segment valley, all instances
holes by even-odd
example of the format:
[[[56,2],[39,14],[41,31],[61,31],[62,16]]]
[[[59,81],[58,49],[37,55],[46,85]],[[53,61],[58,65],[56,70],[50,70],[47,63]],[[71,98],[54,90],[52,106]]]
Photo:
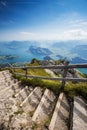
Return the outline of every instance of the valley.
[[[9,62],[9,63],[13,64],[15,63],[20,64],[20,63],[22,64],[30,62],[33,58],[35,58],[39,60],[57,60],[64,59],[68,60],[71,64],[82,63],[87,63],[87,45],[86,41],[78,41],[73,40],[69,41],[16,41],[4,42],[0,42],[0,64],[5,64]]]

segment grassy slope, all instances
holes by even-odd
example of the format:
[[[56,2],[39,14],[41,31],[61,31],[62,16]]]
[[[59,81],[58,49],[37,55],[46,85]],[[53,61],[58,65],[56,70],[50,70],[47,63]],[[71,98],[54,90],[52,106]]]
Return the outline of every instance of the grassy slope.
[[[48,88],[52,90],[57,94],[61,91],[61,81],[56,81],[46,80],[34,79],[30,79],[26,80],[26,79],[22,77],[22,78],[19,76],[15,76],[18,78],[22,81],[23,84],[31,85],[35,87],[36,86],[40,86],[46,88]],[[78,83],[67,82],[65,86],[65,87],[64,91],[72,98],[75,96],[73,95],[78,95],[78,94],[83,96],[83,97],[87,99],[87,83],[80,83],[76,82]],[[52,77],[43,69],[29,69],[28,72],[29,75],[43,76]],[[27,64],[27,66],[34,66],[36,65],[37,67],[38,63],[36,62],[32,64]],[[25,71],[20,69],[17,69],[16,72],[25,73]]]
[[[76,83],[69,82],[67,83],[66,83],[64,92],[65,91],[72,99],[74,96],[75,95],[82,95],[86,100],[87,98],[87,83]]]
[[[40,76],[44,76],[51,77],[44,69],[28,69],[28,72],[27,73],[30,75]],[[15,72],[21,73],[25,74],[26,72],[25,70],[21,69],[15,69]],[[32,64],[27,64],[27,66],[38,66],[38,63],[36,62]]]

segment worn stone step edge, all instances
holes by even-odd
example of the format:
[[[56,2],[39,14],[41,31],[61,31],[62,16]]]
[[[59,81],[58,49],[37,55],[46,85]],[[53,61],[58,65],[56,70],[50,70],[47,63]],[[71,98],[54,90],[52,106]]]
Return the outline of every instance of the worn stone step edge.
[[[27,86],[25,86],[22,90],[18,91],[20,92],[16,94],[15,97],[17,98],[23,91],[27,89]]]
[[[1,72],[0,70],[0,74],[3,73],[10,73],[9,70],[2,70]]]
[[[8,72],[1,72],[0,75],[8,75],[8,74],[12,75],[12,73]]]
[[[12,74],[10,73],[8,74],[4,74],[6,75],[0,74],[1,79],[2,78],[7,77],[9,76],[12,76]]]
[[[59,96],[55,109],[52,117],[50,122],[49,129],[50,130],[54,130],[55,122],[57,118],[58,114],[57,116],[57,110],[58,112],[61,106],[62,101],[63,99],[64,93],[61,93]]]
[[[8,74],[0,74],[0,78],[3,78],[1,79],[5,78],[12,77],[12,74],[10,73]]]
[[[18,97],[24,90],[29,89],[27,90],[31,92],[33,89],[33,87],[31,86],[25,86],[22,90],[18,91],[20,92],[16,94],[15,97]]]
[[[33,92],[33,88],[31,88],[27,86],[26,86],[15,95],[13,96],[15,97],[17,102],[19,105],[19,107],[21,103],[28,97],[31,92],[32,90]]]
[[[34,94],[33,93],[38,89],[36,88],[40,88],[41,87],[36,87],[29,95],[20,105],[21,108],[26,102],[29,98],[30,97]]]
[[[44,93],[38,106],[36,110],[33,115],[32,120],[38,124],[44,124],[44,123],[49,117],[49,116],[51,113],[53,109],[55,102],[56,97],[52,91],[48,89],[46,89]],[[47,112],[48,113],[47,114],[43,112],[43,109],[46,113]],[[44,105],[46,107],[44,110]],[[48,112],[46,111],[50,111]]]
[[[74,97],[74,101],[73,114],[73,126],[72,130],[87,130],[87,101],[85,101],[82,97],[76,96]]]
[[[0,91],[1,91],[6,88],[10,86],[8,83],[3,84],[5,83],[1,84],[0,85]]]
[[[14,79],[12,76],[7,76],[9,77],[3,77],[1,78],[0,76],[0,82],[4,82],[3,81],[11,79],[11,80]]]
[[[5,83],[5,82],[0,84],[0,86],[3,86],[3,89],[7,87],[12,85],[21,84],[21,81],[16,81],[12,80],[10,81],[9,81]]]
[[[7,79],[0,80],[0,85],[3,84],[5,84],[7,82],[11,82],[15,83],[19,81],[18,80],[13,78],[14,77],[9,77],[11,78],[5,78]]]
[[[13,84],[3,89],[3,90],[0,91],[0,94],[1,94],[9,89],[12,89],[12,87],[14,86],[16,90],[18,87],[20,83],[20,81],[13,85]],[[15,87],[15,86],[17,86]],[[17,88],[16,88],[17,87]]]
[[[2,85],[6,85],[7,87],[7,83],[9,87],[10,84],[17,84],[15,83],[20,82],[14,79],[11,80],[7,80],[7,81],[0,82],[0,87]]]

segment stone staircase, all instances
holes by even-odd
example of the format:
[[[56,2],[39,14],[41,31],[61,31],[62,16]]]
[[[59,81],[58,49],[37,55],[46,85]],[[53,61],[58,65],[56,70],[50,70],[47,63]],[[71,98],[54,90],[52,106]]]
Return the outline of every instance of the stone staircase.
[[[0,130],[86,130],[87,128],[87,107],[85,101],[80,97],[75,97],[74,101],[74,105],[72,113],[73,113],[72,122],[71,122],[70,118],[71,112],[70,103],[67,98],[67,97],[64,93],[60,93],[60,95],[59,96],[54,94],[53,92],[48,89],[45,89],[41,88],[38,86],[34,88],[31,86],[23,86],[19,80],[13,78],[11,73],[7,70],[0,72]],[[70,126],[73,122],[73,126],[71,128]]]

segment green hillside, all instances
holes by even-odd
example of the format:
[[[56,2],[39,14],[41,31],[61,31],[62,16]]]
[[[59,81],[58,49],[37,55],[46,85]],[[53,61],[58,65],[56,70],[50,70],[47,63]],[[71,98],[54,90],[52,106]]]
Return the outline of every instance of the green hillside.
[[[15,75],[14,75],[15,77],[22,81],[22,83],[28,85],[32,85],[33,87],[38,86],[45,87],[43,88],[48,88],[52,90],[57,94],[59,94],[61,90],[61,81],[48,80],[36,79],[38,78],[34,79],[26,79],[26,78]],[[64,90],[67,95],[73,99],[74,95],[81,95],[85,98],[87,99],[87,83],[83,83],[75,82],[74,83],[70,82],[66,82]],[[41,76],[52,77],[51,75],[47,73],[44,69],[29,69],[28,71],[28,75]],[[36,66],[40,65],[38,61],[36,60],[32,63],[27,64],[27,66]],[[26,73],[26,71],[21,69],[15,69],[15,73],[16,72],[24,74]],[[80,73],[77,74],[83,77],[84,77],[86,76]]]

